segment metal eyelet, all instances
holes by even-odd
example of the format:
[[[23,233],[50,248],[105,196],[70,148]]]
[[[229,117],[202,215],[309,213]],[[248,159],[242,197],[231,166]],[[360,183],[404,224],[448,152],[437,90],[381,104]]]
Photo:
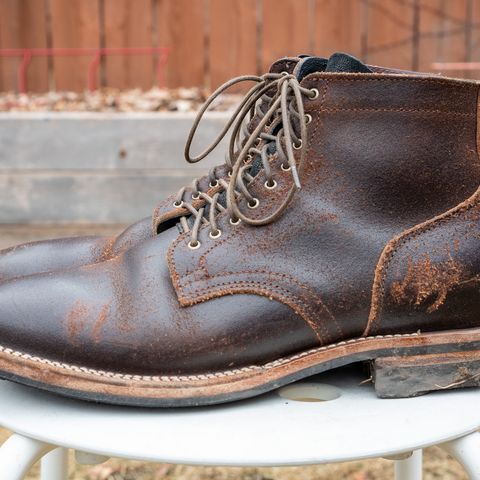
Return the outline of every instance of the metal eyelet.
[[[303,143],[304,142],[300,139],[298,144],[293,143],[292,145],[295,150],[298,150],[302,148]]]
[[[277,182],[274,180],[272,180],[270,184],[268,180],[264,183],[265,188],[272,190],[276,188],[277,186]]]
[[[220,237],[222,235],[222,231],[219,229],[217,229],[217,232],[215,234],[210,231],[209,233],[209,237],[212,239],[216,239]]]
[[[310,90],[311,94],[310,99],[313,100],[319,97],[319,90],[315,88],[313,88]]]
[[[230,224],[235,226],[240,224],[241,223],[241,219],[234,220],[231,218],[230,217],[229,222]]]
[[[281,167],[281,169],[286,172],[291,170],[290,164],[289,166],[288,163],[286,167],[282,162]]]
[[[258,207],[260,203],[258,199],[257,198],[253,198],[252,200],[247,203],[249,209],[254,209]]]
[[[230,179],[232,175],[232,171],[229,171],[227,174],[227,175]]]
[[[179,201],[175,201],[173,204],[174,207],[177,208],[182,208],[184,204],[183,201],[177,202]]]
[[[192,250],[196,250],[196,249],[200,248],[201,244],[200,241],[197,240],[196,243],[192,243],[192,241],[191,240],[188,244],[188,248]]]
[[[305,116],[305,120],[306,124],[307,124],[311,123],[312,119],[312,116],[310,114],[306,114]]]
[[[200,193],[197,192],[196,194],[192,193],[191,198],[194,200],[198,200],[200,197]]]
[[[218,186],[219,184],[218,180],[215,180],[215,182],[210,182],[209,185],[210,188],[214,188]]]

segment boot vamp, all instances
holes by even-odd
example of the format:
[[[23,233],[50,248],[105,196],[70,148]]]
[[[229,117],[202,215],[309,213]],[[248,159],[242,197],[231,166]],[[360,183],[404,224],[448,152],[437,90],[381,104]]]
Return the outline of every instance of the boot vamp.
[[[33,242],[6,249],[0,252],[0,282],[5,282],[12,279],[30,275],[83,265],[93,262],[96,258],[100,258],[110,242],[108,238],[96,236],[86,236]]]
[[[129,227],[117,237],[89,236],[83,236],[50,240],[28,243],[0,251],[0,282],[5,282],[12,279],[37,274],[62,270],[100,262],[110,258],[153,236],[150,216],[136,223]]]
[[[106,262],[59,272],[32,276],[5,283],[0,288],[0,336],[3,347],[48,359],[103,370],[148,374],[158,373],[176,374],[218,370],[268,361],[318,344],[315,336],[309,326],[287,306],[260,296],[250,295],[227,296],[184,308],[179,305],[170,277],[166,262],[167,249],[172,240],[178,236],[178,230],[174,228]]]

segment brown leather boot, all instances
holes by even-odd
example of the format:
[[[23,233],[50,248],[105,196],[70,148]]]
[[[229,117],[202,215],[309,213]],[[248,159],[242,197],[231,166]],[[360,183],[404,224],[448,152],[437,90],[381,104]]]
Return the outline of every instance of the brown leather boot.
[[[179,224],[103,263],[20,279],[0,286],[0,368],[2,377],[79,398],[112,403],[152,406],[204,405],[249,397],[333,367],[359,361],[373,362],[377,392],[382,396],[404,396],[441,388],[456,388],[480,383],[480,323],[477,280],[480,276],[478,221],[480,217],[480,165],[477,148],[478,82],[394,73],[376,73],[351,57],[338,54],[331,56],[325,72],[316,72],[310,61],[294,74],[276,78],[271,105],[238,154],[226,195],[215,193],[208,204],[182,217]]]
[[[187,208],[191,203],[197,209],[205,204],[207,198],[218,190],[217,186],[221,180],[229,181],[228,175],[233,167],[233,159],[227,156],[225,164],[212,168],[208,174],[196,179],[189,185],[162,201],[155,209],[152,228],[152,217],[147,217],[129,227],[117,236],[108,238],[97,236],[91,236],[59,239],[29,243],[0,251],[0,282],[29,275],[66,269],[101,262],[114,257],[134,246],[155,236],[157,231],[169,228],[173,224],[177,222],[179,217],[189,212]],[[266,112],[270,99],[269,91],[265,93],[258,103],[251,121],[243,123],[243,136],[248,135]],[[277,59],[272,65],[268,73],[292,72],[299,60],[298,57]],[[263,77],[241,77],[228,82],[217,90],[223,91],[232,85],[243,79],[249,79],[261,84],[271,81],[266,73]],[[208,100],[204,107],[206,111],[212,100]],[[219,94],[214,92],[213,99]],[[214,146],[222,139],[218,138]]]

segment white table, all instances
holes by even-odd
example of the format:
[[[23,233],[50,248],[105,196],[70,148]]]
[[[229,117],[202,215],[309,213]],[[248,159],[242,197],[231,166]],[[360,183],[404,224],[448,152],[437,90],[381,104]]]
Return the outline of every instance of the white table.
[[[78,460],[84,463],[98,463],[109,457],[120,457],[148,461],[199,465],[270,466],[318,464],[376,457],[394,458],[396,479],[416,480],[421,478],[421,448],[437,444],[455,456],[474,480],[480,478],[480,389],[469,389],[436,393],[411,399],[383,400],[376,398],[371,384],[358,385],[364,377],[358,369],[346,368],[320,375],[293,387],[250,400],[220,406],[184,409],[142,409],[99,405],[67,399],[0,380],[0,425],[15,432],[0,448],[0,479],[5,480],[20,480],[35,461],[42,458],[42,480],[66,480],[66,449],[76,449]],[[290,397],[320,396],[331,400],[320,402],[306,402],[282,398],[280,394]],[[307,391],[298,391],[306,385]]]

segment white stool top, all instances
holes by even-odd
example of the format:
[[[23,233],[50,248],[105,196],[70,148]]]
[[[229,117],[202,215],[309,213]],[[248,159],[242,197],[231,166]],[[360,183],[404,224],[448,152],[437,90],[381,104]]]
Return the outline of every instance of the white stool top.
[[[0,380],[0,425],[26,436],[52,444],[102,455],[181,464],[256,466],[308,464],[325,463],[396,454],[450,440],[474,431],[480,426],[480,389],[469,389],[446,392],[438,392],[411,399],[383,400],[376,397],[371,384],[358,385],[363,378],[356,369],[347,368],[312,377],[308,383],[333,385],[325,390],[327,396],[341,395],[333,400],[321,402],[307,402],[287,400],[275,392],[250,400],[212,407],[181,409],[143,409],[100,405],[67,399]]]

